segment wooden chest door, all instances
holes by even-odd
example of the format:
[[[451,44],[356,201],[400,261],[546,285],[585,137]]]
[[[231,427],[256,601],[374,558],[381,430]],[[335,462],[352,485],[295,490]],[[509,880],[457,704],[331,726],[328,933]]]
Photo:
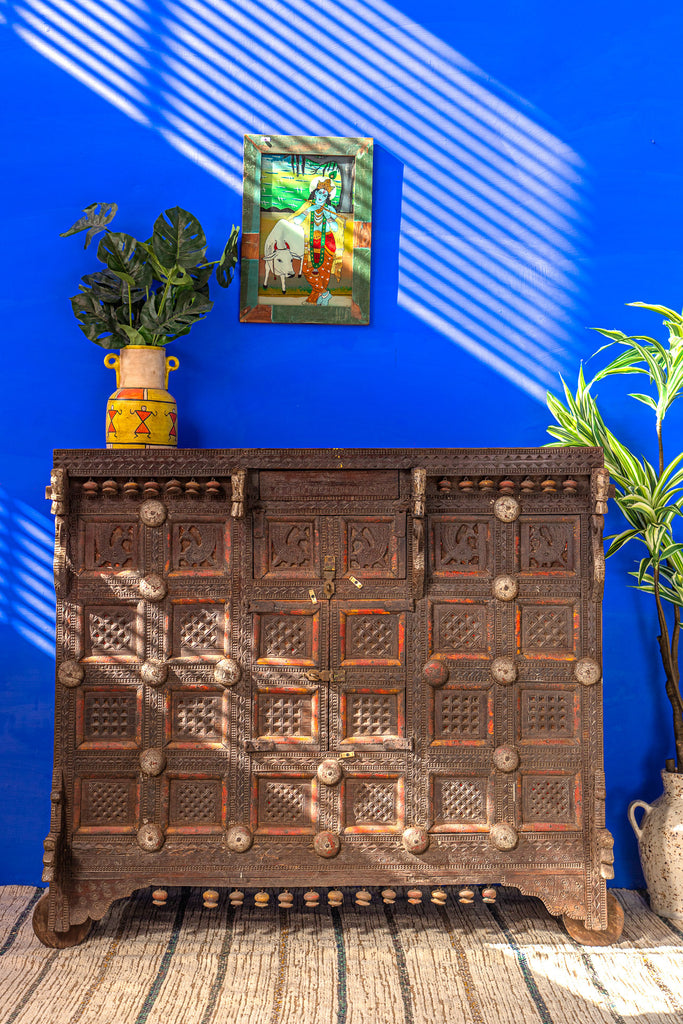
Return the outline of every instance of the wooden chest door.
[[[355,838],[368,834],[400,834],[405,826],[407,761],[410,745],[406,713],[407,673],[410,660],[413,600],[409,593],[406,544],[406,504],[399,473],[362,471],[351,474],[262,473],[254,486],[260,494],[246,523],[242,604],[245,626],[241,637],[248,656],[249,699],[243,710],[245,761],[241,770],[249,775],[242,815],[259,841],[286,841],[285,837],[310,837],[308,844],[298,844],[296,856],[305,859],[304,848],[312,846],[317,858],[330,859],[345,847],[337,867],[353,865]]]

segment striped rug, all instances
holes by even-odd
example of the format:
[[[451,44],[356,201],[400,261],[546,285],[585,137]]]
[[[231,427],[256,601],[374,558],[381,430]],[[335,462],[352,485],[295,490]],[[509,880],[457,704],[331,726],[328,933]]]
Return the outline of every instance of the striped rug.
[[[537,900],[521,897],[513,890],[502,890],[497,904],[462,907],[450,896],[446,906],[384,906],[375,893],[370,908],[356,907],[348,896],[342,909],[305,910],[298,897],[292,910],[256,908],[250,898],[240,910],[231,908],[223,891],[217,910],[204,910],[199,890],[170,890],[166,907],[154,909],[148,890],[116,904],[81,946],[59,952],[43,947],[32,934],[31,912],[41,890],[17,886],[0,888],[0,1024],[461,1024],[681,1024],[683,1020],[683,932],[651,913],[644,898],[636,891],[614,890],[627,914],[623,939],[614,947],[590,949],[576,945]]]

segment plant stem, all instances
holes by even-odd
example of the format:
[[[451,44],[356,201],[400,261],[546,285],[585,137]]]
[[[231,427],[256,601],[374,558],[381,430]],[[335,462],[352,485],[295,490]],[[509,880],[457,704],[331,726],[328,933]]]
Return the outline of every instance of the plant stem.
[[[662,430],[662,421],[658,416],[656,419],[656,428],[658,444],[659,460],[659,472],[660,478],[664,470],[664,456]]]
[[[127,284],[129,307],[129,325],[132,329],[133,324],[132,315],[132,302],[130,282],[128,280]]]
[[[660,594],[659,577],[659,564],[654,564],[653,569],[654,595],[656,602],[660,631],[658,641],[666,678],[665,689],[672,707],[677,770],[683,763],[683,698],[680,692],[679,684],[680,676],[677,660],[677,654],[680,626],[680,614],[675,616],[674,635],[670,638]]]

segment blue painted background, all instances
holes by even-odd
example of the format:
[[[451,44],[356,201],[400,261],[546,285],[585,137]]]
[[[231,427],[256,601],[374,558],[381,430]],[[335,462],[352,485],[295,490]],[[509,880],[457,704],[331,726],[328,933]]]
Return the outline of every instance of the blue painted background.
[[[181,446],[534,445],[546,442],[543,392],[598,346],[590,324],[657,334],[657,317],[622,305],[634,299],[681,306],[681,72],[668,47],[683,29],[683,11],[674,0],[651,4],[606,0],[555,6],[535,0],[491,0],[487,5],[340,0],[335,4],[288,0],[8,0],[0,6],[0,85],[4,99],[3,277],[0,298],[5,352],[0,467],[2,710],[0,717],[0,882],[36,882],[48,826],[53,700],[51,555],[52,523],[43,496],[53,448],[103,445],[105,400],[115,383],[102,355],[77,329],[67,299],[94,261],[76,239],[57,238],[89,201],[118,201],[116,228],[145,237],[160,210],[178,204],[198,215],[217,256],[232,224],[241,219],[241,137],[243,133],[371,135],[375,138],[372,323],[368,328],[238,325],[238,285],[216,293],[212,316],[170,349],[182,362],[172,384],[179,405]],[[659,771],[673,747],[650,602],[627,588],[628,551],[609,562],[604,612],[606,757],[609,827],[616,833],[616,885],[641,885],[636,846],[624,816],[628,800],[660,793]],[[601,388],[610,425],[633,444],[650,434],[647,413],[621,403],[619,382]],[[682,444],[681,414],[669,421],[670,452]]]

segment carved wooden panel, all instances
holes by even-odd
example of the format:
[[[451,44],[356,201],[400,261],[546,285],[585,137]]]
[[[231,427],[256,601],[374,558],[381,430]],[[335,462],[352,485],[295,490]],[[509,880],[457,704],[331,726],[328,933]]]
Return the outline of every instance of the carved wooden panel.
[[[138,781],[134,775],[114,777],[110,775],[96,774],[98,775],[78,775],[75,780],[75,801],[74,830],[81,833],[97,833],[104,832],[113,834],[130,833],[136,828],[139,814],[139,794]]]
[[[84,609],[84,657],[95,659],[136,660],[142,657],[144,649],[144,622],[141,612],[137,605],[126,605],[119,603],[86,605]]]
[[[435,599],[430,605],[430,654],[456,659],[482,659],[492,657],[494,648],[494,621],[492,601],[469,599]]]
[[[225,655],[227,642],[227,620],[224,602],[203,602],[180,600],[172,602],[171,615],[172,619],[169,658],[190,659],[210,657],[219,658]]]
[[[277,610],[257,612],[253,615],[253,639],[257,665],[302,666],[317,667],[320,663],[320,611],[309,604],[303,605],[294,602],[284,601],[279,604]]]
[[[110,686],[84,687],[77,690],[76,735],[76,744],[80,749],[117,748],[132,748],[139,747],[141,743],[142,717],[142,699],[141,688],[129,689],[116,689]]]
[[[430,538],[429,551],[429,561],[430,575],[434,578],[446,578],[460,576],[483,577],[492,575],[493,569],[493,552],[490,517],[439,515],[431,515],[429,519]]]
[[[139,525],[137,521],[126,519],[113,519],[107,522],[89,518],[80,524],[82,532],[84,549],[82,567],[87,572],[106,572],[133,571],[140,568]]]
[[[600,666],[600,529],[604,500],[600,453],[589,449],[402,450],[282,450],[57,452],[52,499],[57,522],[55,567],[58,599],[55,776],[49,849],[64,849],[58,863],[47,863],[54,921],[103,913],[109,899],[148,884],[230,886],[456,885],[501,882],[541,896],[553,912],[571,913],[596,928],[606,924],[605,884],[600,873],[604,843],[600,682],[579,681],[581,658]]]
[[[567,660],[578,658],[579,628],[579,614],[577,602],[554,599],[545,599],[544,601],[520,600],[517,607],[517,640],[519,653],[528,658],[557,659]]]
[[[550,830],[566,828],[580,828],[582,807],[582,790],[580,777],[576,773],[566,774],[554,771],[543,772],[523,772],[520,781],[521,811],[521,821],[524,826],[540,830]]]
[[[254,512],[254,578],[286,580],[321,578],[320,552],[320,519],[314,516],[282,515]]]
[[[339,523],[342,558],[342,574],[354,574],[364,579],[404,579],[406,574],[406,516],[355,516],[351,517],[341,517]]]
[[[259,740],[268,740],[279,746],[285,746],[305,744],[317,744],[319,739],[319,711],[320,700],[318,687],[288,687],[266,686],[257,688],[255,695],[254,720],[254,737]]]
[[[162,800],[162,813],[166,819],[166,827],[169,834],[200,834],[221,833],[225,829],[227,817],[227,796],[224,778],[203,775],[197,776],[183,775],[170,775],[165,781]]]
[[[578,744],[580,740],[580,695],[576,686],[571,687],[547,686],[542,688],[526,685],[520,688],[519,700],[518,735],[521,742],[546,746],[550,744]]]
[[[289,772],[272,774],[260,774],[255,776],[253,784],[251,823],[256,832],[267,834],[300,835],[313,833],[317,822],[318,810],[318,780],[311,776]]]
[[[537,575],[548,577],[569,577],[578,575],[580,571],[580,519],[576,516],[570,517],[522,517],[519,524],[520,538],[520,550],[519,569],[522,574]]]
[[[359,775],[347,774],[342,785],[343,826],[346,833],[396,832],[403,829],[405,822],[405,781],[403,777],[376,772],[371,775]]]
[[[169,747],[190,749],[195,748],[222,747],[227,740],[227,696],[223,690],[212,690],[202,687],[169,689],[166,698],[166,741]]]
[[[177,520],[171,524],[170,535],[170,572],[176,576],[219,575],[226,571],[228,563],[228,538],[226,534],[226,524],[195,518],[184,522]]]
[[[430,732],[432,746],[491,746],[493,741],[494,694],[491,686],[470,687],[463,685],[449,686],[434,690],[431,699],[431,715]]]
[[[366,688],[344,689],[341,694],[341,732],[340,741],[345,744],[358,745],[372,744],[393,737],[397,738],[405,736],[405,727],[404,692],[403,688],[388,688],[374,689]]]
[[[430,781],[431,814],[434,832],[466,832],[474,830],[479,831],[486,829],[491,818],[492,806],[492,789],[489,774],[433,774]]]
[[[339,619],[338,624],[340,643],[340,662],[342,666],[403,666],[405,662],[405,613],[388,611],[386,607],[368,605],[356,607],[347,604],[338,606]]]

